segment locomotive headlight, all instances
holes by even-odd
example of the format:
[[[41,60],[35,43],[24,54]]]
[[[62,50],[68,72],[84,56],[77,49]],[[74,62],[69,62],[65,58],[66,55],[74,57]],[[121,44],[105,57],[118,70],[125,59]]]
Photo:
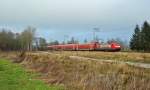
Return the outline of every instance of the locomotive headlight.
[[[120,46],[115,46],[116,48],[120,48]]]

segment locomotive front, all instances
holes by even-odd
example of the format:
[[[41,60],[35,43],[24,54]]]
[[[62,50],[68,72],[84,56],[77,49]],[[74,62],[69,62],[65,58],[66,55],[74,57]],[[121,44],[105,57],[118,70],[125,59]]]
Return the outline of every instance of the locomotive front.
[[[120,51],[121,50],[121,46],[119,44],[115,43],[111,43],[111,47],[112,51]]]

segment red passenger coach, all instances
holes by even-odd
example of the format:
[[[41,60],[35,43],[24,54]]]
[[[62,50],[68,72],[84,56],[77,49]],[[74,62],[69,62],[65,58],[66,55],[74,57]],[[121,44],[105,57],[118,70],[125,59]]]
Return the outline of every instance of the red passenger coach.
[[[120,51],[121,50],[121,46],[119,44],[115,43],[105,44],[101,44],[97,42],[92,42],[94,43],[82,44],[71,44],[57,45],[51,45],[47,46],[49,50],[59,50],[74,51]]]

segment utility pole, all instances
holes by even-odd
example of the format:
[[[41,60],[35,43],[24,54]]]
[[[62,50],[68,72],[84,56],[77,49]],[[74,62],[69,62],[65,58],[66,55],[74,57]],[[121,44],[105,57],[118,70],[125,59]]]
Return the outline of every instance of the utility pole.
[[[93,28],[93,41],[96,41],[97,38],[96,33],[99,32],[99,28]]]
[[[64,44],[68,43],[66,41],[66,40],[69,36],[68,35],[64,35]]]

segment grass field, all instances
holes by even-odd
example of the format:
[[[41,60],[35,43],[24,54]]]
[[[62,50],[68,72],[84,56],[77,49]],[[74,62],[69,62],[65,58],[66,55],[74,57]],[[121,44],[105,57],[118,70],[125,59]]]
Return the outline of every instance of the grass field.
[[[25,71],[21,66],[10,62],[10,61],[2,59],[0,59],[0,90],[60,90],[60,87],[52,86],[51,87],[46,85],[47,84],[43,84],[45,83],[43,82],[34,78],[38,77],[37,76],[36,74],[30,73]]]
[[[19,58],[19,68],[21,64],[23,66],[30,72],[39,73],[40,73],[40,77],[37,78],[51,86],[63,86],[63,89],[68,90],[150,90],[150,69],[138,68],[139,67],[130,66],[126,64],[108,63],[96,61],[86,60],[74,60],[68,57],[72,55],[77,56],[81,56],[94,58],[103,59],[110,59],[114,60],[125,61],[142,62],[149,63],[149,53],[137,53],[117,52],[84,52],[80,51],[76,52],[67,52],[61,51],[63,52],[55,52],[49,53],[45,52],[39,52],[27,53],[22,57]],[[1,56],[9,58],[14,58],[14,60],[17,60],[15,54],[10,52],[11,53],[4,54],[6,53],[1,54]],[[34,76],[27,74],[27,82],[30,82],[29,78]],[[25,84],[29,88],[36,86],[34,87],[40,87],[36,84],[29,86]],[[54,87],[52,90],[58,89],[60,87]],[[14,83],[15,82],[19,80],[14,79]],[[23,78],[19,76],[20,80]],[[46,88],[45,90],[50,90]],[[37,81],[34,82],[37,83]],[[41,84],[44,85],[46,84]],[[41,89],[36,89],[39,90]]]

